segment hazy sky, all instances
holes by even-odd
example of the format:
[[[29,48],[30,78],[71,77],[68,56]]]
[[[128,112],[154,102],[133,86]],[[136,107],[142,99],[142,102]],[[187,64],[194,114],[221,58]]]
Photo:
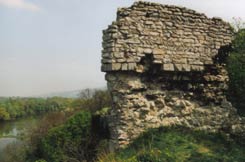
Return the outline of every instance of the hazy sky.
[[[0,0],[0,96],[28,96],[62,91],[75,90],[86,88],[101,87],[105,86],[104,73],[100,72],[100,67],[102,32],[116,17],[116,8],[130,6],[135,0]],[[245,0],[155,0],[155,2],[160,2],[164,4],[175,4],[191,8],[204,13],[210,17],[214,16],[222,18],[229,21],[234,17],[240,17],[245,21]]]

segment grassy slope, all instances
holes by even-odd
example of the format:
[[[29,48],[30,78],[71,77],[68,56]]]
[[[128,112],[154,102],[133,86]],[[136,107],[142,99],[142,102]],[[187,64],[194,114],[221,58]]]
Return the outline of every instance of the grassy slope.
[[[226,140],[222,135],[218,134],[207,134],[203,132],[192,131],[182,128],[161,128],[157,129],[153,129],[144,134],[133,142],[128,148],[121,150],[116,153],[107,154],[103,154],[99,156],[99,161],[102,162],[186,162],[240,162],[245,162],[245,148],[237,143]]]

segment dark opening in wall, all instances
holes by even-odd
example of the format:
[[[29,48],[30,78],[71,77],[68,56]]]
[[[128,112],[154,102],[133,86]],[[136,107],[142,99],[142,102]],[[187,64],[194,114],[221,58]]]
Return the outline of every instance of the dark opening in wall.
[[[223,46],[218,50],[218,54],[213,58],[215,64],[222,64],[226,63],[226,60],[229,55],[230,51],[231,53],[232,47],[230,43],[229,45]]]
[[[146,55],[144,56],[146,57],[142,57],[140,62],[141,66],[142,64],[144,68],[144,72],[143,75],[149,77],[149,78],[153,77],[157,77],[156,76],[161,74],[162,73],[161,68],[161,64],[155,64],[153,63],[154,59],[152,54],[148,54]]]

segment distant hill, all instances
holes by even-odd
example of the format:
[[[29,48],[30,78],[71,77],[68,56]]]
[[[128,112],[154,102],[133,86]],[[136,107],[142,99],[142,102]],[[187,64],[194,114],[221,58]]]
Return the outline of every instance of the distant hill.
[[[44,98],[57,97],[72,98],[77,98],[79,97],[79,93],[83,90],[74,90],[72,91],[57,92],[54,92],[50,93],[34,96],[35,97],[40,97]]]
[[[97,87],[99,88],[87,88],[78,90],[65,91],[57,92],[53,92],[44,94],[29,96],[0,96],[0,101],[10,98],[47,98],[56,97],[73,98],[79,98],[81,93],[82,92],[87,90],[88,89],[91,93],[92,94],[97,90],[105,90],[108,88],[104,87]]]
[[[80,90],[66,91],[60,92],[56,92],[39,95],[35,96],[32,97],[40,97],[44,98],[55,97],[73,98],[78,98],[80,94],[82,91],[86,91],[86,89],[82,89]],[[91,92],[92,95],[96,90],[104,90],[108,88],[105,87],[102,87],[98,88],[89,88],[89,89]]]

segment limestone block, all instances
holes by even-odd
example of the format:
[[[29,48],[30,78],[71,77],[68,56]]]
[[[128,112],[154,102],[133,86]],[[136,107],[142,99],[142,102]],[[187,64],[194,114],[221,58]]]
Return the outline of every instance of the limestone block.
[[[182,71],[183,67],[182,64],[174,64],[175,70],[180,71]]]
[[[163,56],[159,54],[157,54],[153,55],[153,58],[156,59],[162,59],[163,57]]]
[[[121,59],[116,59],[116,62],[121,63],[123,63],[127,61],[125,58],[119,58]]]
[[[120,70],[121,68],[121,63],[112,63],[111,65],[111,69],[114,70]]]
[[[136,63],[128,63],[128,70],[135,70],[136,66]]]
[[[163,64],[163,70],[166,71],[174,71],[174,65],[172,64]]]
[[[135,39],[129,39],[125,41],[127,42],[125,43],[134,44],[140,44],[141,42],[139,40]]]
[[[108,63],[112,63],[116,61],[112,59],[103,58],[102,60],[101,60],[103,64]]]
[[[115,58],[123,58],[124,57],[124,53],[122,52],[114,52],[113,54]]]
[[[164,23],[168,26],[173,26],[173,22],[166,22]]]
[[[204,63],[205,65],[209,65],[213,64],[213,61],[211,60],[205,60]]]
[[[153,55],[164,55],[165,53],[166,52],[162,49],[158,49],[157,48],[153,49]]]
[[[153,36],[157,36],[161,34],[158,32],[150,32],[149,35]]]
[[[144,71],[144,66],[142,65],[137,65],[136,68],[136,72],[141,73],[145,72]]]
[[[127,63],[123,63],[121,69],[123,71],[129,70],[128,69],[128,64]]]
[[[174,105],[176,109],[177,108],[180,108],[181,109],[186,107],[186,105],[184,101],[182,100],[177,100]]]
[[[102,64],[101,69],[103,71],[111,71],[112,70],[111,65],[112,64]]]
[[[195,65],[189,65],[191,66],[191,70],[194,71],[203,71],[204,69],[204,67],[203,66]]]
[[[116,81],[117,77],[114,75],[110,74],[106,74],[105,78],[106,80],[111,82]]]
[[[137,49],[137,53],[138,53],[142,54],[144,52],[144,48],[138,47]]]
[[[163,63],[167,64],[172,62],[173,61],[169,58],[164,58],[163,61]]]
[[[145,21],[146,26],[147,25],[151,25],[155,23],[152,21]]]
[[[152,49],[146,48],[148,49],[144,49],[143,53],[148,54],[152,54]]]
[[[133,79],[129,81],[127,82],[129,83],[127,83],[131,90],[132,89],[140,89],[145,88],[145,85],[141,83],[143,82],[140,81],[140,79]]]
[[[112,58],[112,53],[107,52],[103,52],[102,55],[103,58]]]
[[[174,59],[173,58],[173,62],[176,64],[187,64],[187,60],[188,59],[179,57]]]
[[[183,64],[182,66],[184,71],[191,71],[191,65],[187,64]]]
[[[154,59],[153,62],[155,64],[162,64],[163,63],[162,59]]]
[[[194,65],[203,65],[204,63],[199,60],[189,59],[188,62],[189,64]]]

